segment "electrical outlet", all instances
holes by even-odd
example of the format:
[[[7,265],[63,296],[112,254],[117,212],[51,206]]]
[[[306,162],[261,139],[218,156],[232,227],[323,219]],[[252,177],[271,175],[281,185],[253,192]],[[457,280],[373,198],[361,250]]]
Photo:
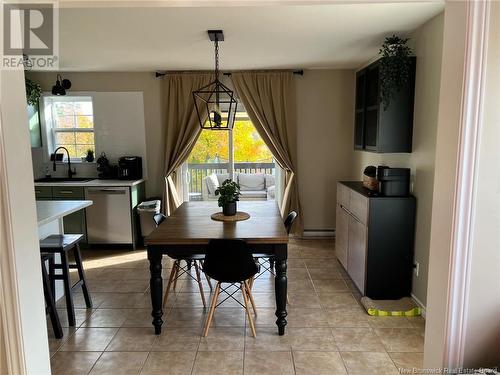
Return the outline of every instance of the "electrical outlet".
[[[414,273],[417,278],[419,275],[419,262],[415,262],[414,265]]]

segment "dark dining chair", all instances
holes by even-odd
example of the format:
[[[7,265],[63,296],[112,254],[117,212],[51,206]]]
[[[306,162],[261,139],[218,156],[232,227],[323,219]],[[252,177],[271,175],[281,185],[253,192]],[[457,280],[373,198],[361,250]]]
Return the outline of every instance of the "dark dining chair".
[[[252,287],[254,280],[260,277],[268,271],[272,276],[275,276],[274,267],[275,262],[274,257],[270,257],[266,254],[257,254],[253,256],[258,264],[259,270],[258,274],[250,281]],[[298,216],[298,213],[295,211],[291,211],[287,216],[284,221],[284,225],[287,232],[289,234],[294,223]]]
[[[169,277],[163,301],[163,306],[166,306],[171,289],[175,290],[177,285],[177,281],[184,273],[197,282],[203,306],[206,308],[206,303],[201,276],[200,269],[205,257],[205,254],[194,254],[189,256],[177,257],[171,257],[175,260],[171,271]],[[159,226],[167,217],[163,214],[154,214],[153,219],[156,225]],[[192,275],[190,271],[192,266],[194,266],[195,272],[195,276]],[[211,290],[212,288],[209,280],[207,279]],[[180,262],[185,261],[185,266]]]
[[[207,336],[214,315],[215,309],[227,299],[232,298],[243,307],[245,308],[249,323],[252,331],[253,337],[256,337],[256,332],[249,305],[250,303],[256,315],[256,308],[248,282],[257,272],[258,268],[254,260],[251,249],[244,240],[234,239],[214,239],[209,242],[206,253],[203,269],[206,274],[212,279],[217,281],[210,305],[210,308],[204,328],[203,337]],[[243,304],[233,296],[235,292],[228,292],[229,288],[234,286],[238,284],[242,294],[244,303]],[[227,294],[227,298],[218,303],[218,298],[221,291]],[[222,283],[230,283],[228,287],[222,289]]]

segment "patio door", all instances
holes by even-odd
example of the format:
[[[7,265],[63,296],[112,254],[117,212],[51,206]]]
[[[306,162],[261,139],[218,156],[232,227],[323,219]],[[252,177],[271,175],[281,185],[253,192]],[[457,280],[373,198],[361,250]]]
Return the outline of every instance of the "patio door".
[[[237,112],[234,126],[232,130],[221,131],[205,129],[201,132],[200,136],[187,161],[183,167],[184,183],[183,191],[185,201],[198,201],[210,199],[214,199],[212,192],[207,191],[206,182],[207,177],[215,174],[219,182],[229,178],[237,180],[239,173],[252,174],[261,174],[276,177],[276,164],[270,151],[254,127],[246,112]],[[267,181],[273,181],[269,177]]]

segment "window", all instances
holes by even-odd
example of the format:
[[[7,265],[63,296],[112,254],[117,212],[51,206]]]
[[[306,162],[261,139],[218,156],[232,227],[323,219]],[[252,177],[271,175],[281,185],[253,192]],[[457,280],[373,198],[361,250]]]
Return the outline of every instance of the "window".
[[[91,96],[70,96],[62,97],[54,96],[44,97],[45,109],[45,116],[48,121],[49,128],[48,133],[50,140],[49,153],[53,152],[57,147],[65,147],[69,152],[71,159],[77,160],[86,155],[89,149],[95,152],[94,120],[92,100]]]
[[[228,178],[231,172],[235,173],[251,173],[275,175],[276,168],[273,156],[253,125],[246,112],[240,110],[236,115],[234,125],[231,131],[202,130],[197,142],[188,158],[186,169],[187,174],[185,190],[189,200],[202,200],[202,185],[205,178],[213,173]]]
[[[234,157],[234,167],[237,172],[240,169],[244,170],[251,169],[270,169],[274,168],[273,156],[266,144],[260,136],[246,113],[242,113],[237,115],[232,133],[233,137]],[[261,171],[264,172],[269,173],[272,171]]]

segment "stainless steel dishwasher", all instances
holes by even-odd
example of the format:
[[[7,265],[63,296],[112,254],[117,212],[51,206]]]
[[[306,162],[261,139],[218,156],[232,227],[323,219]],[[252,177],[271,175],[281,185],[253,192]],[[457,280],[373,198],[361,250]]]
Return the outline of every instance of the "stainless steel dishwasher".
[[[85,190],[86,199],[94,201],[92,205],[86,209],[87,230],[88,240],[88,244],[129,244],[133,243],[133,230],[131,212],[130,188],[126,187],[87,187]]]

